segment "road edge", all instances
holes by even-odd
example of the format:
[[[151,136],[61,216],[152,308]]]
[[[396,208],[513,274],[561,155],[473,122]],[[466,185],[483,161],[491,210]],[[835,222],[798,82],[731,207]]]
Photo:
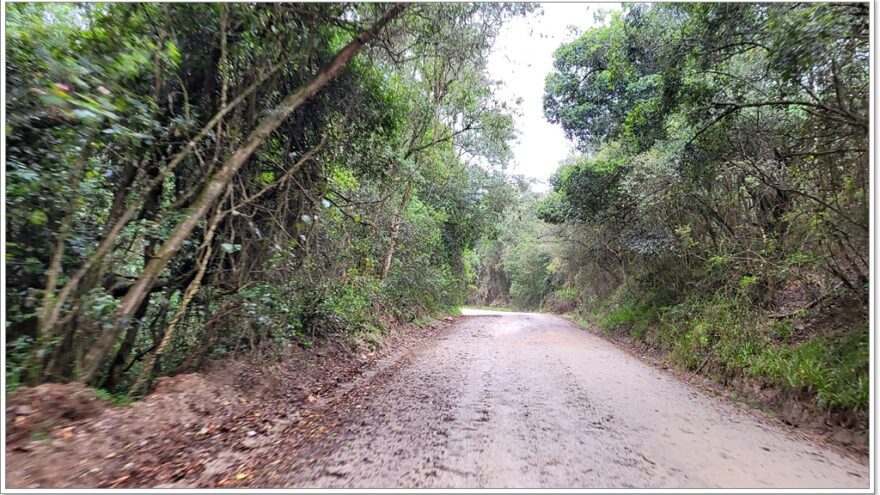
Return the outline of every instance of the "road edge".
[[[671,363],[663,353],[625,338],[599,331],[592,325],[583,323],[570,314],[545,313],[564,320],[576,328],[596,336],[622,350],[636,359],[663,373],[670,375],[680,382],[696,389],[716,399],[721,400],[760,421],[781,429],[796,437],[834,451],[841,455],[869,466],[871,461],[869,451],[855,446],[843,444],[833,439],[834,430],[823,432],[811,426],[795,426],[782,420],[772,408],[746,395],[748,402],[735,398],[733,394],[743,394],[744,392],[718,382],[707,376],[683,369]]]

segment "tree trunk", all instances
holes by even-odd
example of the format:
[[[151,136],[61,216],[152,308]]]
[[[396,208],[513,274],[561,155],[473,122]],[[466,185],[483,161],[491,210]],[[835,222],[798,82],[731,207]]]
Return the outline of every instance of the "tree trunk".
[[[390,240],[381,275],[381,280],[385,279],[390,271],[400,227],[401,217],[405,212],[409,202],[413,183],[412,179],[408,184],[403,196],[400,207],[397,213],[392,219],[390,229]]]
[[[197,144],[221,123],[224,116],[250,96],[267,80],[285,65],[286,58],[264,73],[260,74],[253,83],[227,105],[223,106],[199,132],[198,134],[188,141],[182,150],[177,153],[154,180],[146,185],[139,201],[135,201],[123,211],[121,209],[128,197],[127,188],[137,180],[136,174],[124,177],[111,209],[111,213],[108,219],[108,228],[99,244],[93,253],[73,276],[69,278],[58,294],[44,323],[45,329],[59,335],[61,330],[54,328],[59,320],[61,311],[67,300],[83,280],[101,278],[91,276],[94,269],[114,247],[116,239],[123,229],[137,214],[146,196],[163,182],[166,177],[195,149]],[[138,166],[133,166],[132,173]]]
[[[55,291],[58,281],[63,275],[63,269],[62,265],[67,238],[72,228],[79,198],[79,184],[86,168],[91,149],[92,138],[88,137],[85,141],[81,152],[77,158],[71,178],[71,184],[72,198],[67,212],[62,220],[47,273],[47,280],[41,309],[38,318],[36,342],[29,357],[27,369],[29,385],[35,385],[41,375],[42,370],[41,357],[49,343],[52,329],[48,324],[51,320],[53,312],[60,302],[55,297]]]
[[[374,38],[380,29],[405,9],[405,4],[395,4],[367,30],[361,33],[345,47],[305,85],[285,98],[250,134],[243,145],[227,158],[222,167],[209,180],[183,220],[179,222],[172,232],[123,299],[116,316],[116,323],[113,329],[104,333],[86,358],[82,381],[88,383],[94,379],[100,367],[122,330],[127,327],[135,310],[168,262],[177,252],[193,230],[224,190],[226,185],[262,143],[297,109],[336,76],[353,56],[367,43]]]
[[[108,374],[102,385],[103,388],[109,391],[113,391],[119,383],[124,371],[129,355],[134,348],[137,335],[140,329],[140,325],[130,325],[126,332],[125,336],[115,356],[111,362]],[[135,319],[143,318],[146,314],[149,304],[150,297],[146,297],[135,315]]]
[[[146,393],[151,385],[154,373],[158,370],[158,364],[164,350],[170,342],[174,334],[176,327],[185,316],[190,302],[200,289],[202,280],[209,264],[211,255],[213,238],[217,227],[224,214],[222,210],[222,204],[218,204],[215,212],[205,233],[202,247],[204,251],[198,263],[197,273],[185,290],[179,307],[165,331],[160,343],[145,365],[144,371],[129,391],[131,396],[142,392]],[[229,186],[224,201],[232,187]]]

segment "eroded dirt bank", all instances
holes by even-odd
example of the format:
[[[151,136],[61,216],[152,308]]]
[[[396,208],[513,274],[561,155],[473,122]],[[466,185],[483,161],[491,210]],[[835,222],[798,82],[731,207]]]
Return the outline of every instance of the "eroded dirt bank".
[[[616,346],[557,317],[537,314],[475,312],[387,355],[354,378],[314,396],[280,395],[243,406],[235,403],[243,396],[217,396],[217,408],[238,411],[229,419],[191,399],[201,396],[175,389],[127,410],[109,410],[96,419],[80,422],[68,434],[52,432],[54,440],[25,443],[26,452],[8,452],[9,486],[39,486],[290,487],[789,487],[868,487],[868,466],[864,459],[815,444],[775,421],[704,393],[668,374],[644,364]],[[52,467],[38,464],[40,456],[52,452],[58,468],[82,452],[75,439],[109,437],[98,443],[103,449],[65,478],[36,479]],[[174,424],[161,423],[161,436],[150,429],[159,419],[138,422],[150,409],[184,401],[191,414]],[[114,431],[133,421],[142,429],[141,436]],[[170,462],[176,469],[160,469]]]
[[[95,391],[80,384],[48,384],[18,390],[6,395],[6,486],[12,488],[62,488],[209,487],[269,486],[272,471],[290,469],[306,449],[325,435],[337,411],[327,409],[327,399],[353,396],[369,389],[363,376],[394,372],[396,362],[444,333],[455,322],[451,317],[425,325],[393,325],[380,351],[354,350],[341,339],[326,339],[310,349],[294,348],[281,357],[248,356],[240,360],[215,362],[202,373],[160,378],[152,395],[127,407],[113,407],[96,397]]]

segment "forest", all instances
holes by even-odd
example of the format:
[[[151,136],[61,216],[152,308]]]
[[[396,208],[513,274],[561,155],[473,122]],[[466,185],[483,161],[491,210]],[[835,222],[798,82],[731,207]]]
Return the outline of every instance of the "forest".
[[[10,4],[7,8],[6,230],[7,387],[51,381],[81,381],[112,392],[143,394],[157,375],[198,369],[205,361],[248,352],[271,353],[273,346],[305,346],[328,336],[377,341],[384,321],[411,319],[440,312],[464,302],[473,269],[475,240],[490,234],[513,189],[500,167],[509,159],[508,141],[514,132],[506,104],[493,98],[483,61],[494,34],[506,18],[530,7],[499,4],[348,5],[320,4],[119,4]]]
[[[547,76],[543,103],[546,119],[561,125],[580,151],[559,166],[548,194],[522,193],[516,207],[505,211],[501,236],[480,239],[479,304],[573,313],[587,325],[661,353],[681,367],[745,389],[775,387],[782,397],[801,399],[847,423],[866,424],[869,399],[869,21],[867,4],[727,4],[631,5],[607,16],[604,24],[557,48],[553,71]]]
[[[328,339],[379,347],[388,327],[454,313],[464,304],[565,313],[588,326],[662,354],[677,366],[736,387],[772,387],[850,425],[867,424],[869,389],[869,8],[867,4],[718,3],[628,4],[557,48],[543,97],[545,118],[561,126],[578,150],[558,166],[548,192],[536,192],[530,179],[510,173],[516,105],[498,98],[485,64],[494,39],[506,20],[536,10],[532,4],[474,3],[371,4],[364,3],[8,3],[6,7],[5,245],[6,391],[47,382],[81,382],[113,396],[144,397],[159,377],[201,370],[208,362],[250,356],[271,361],[285,347],[307,348]]]

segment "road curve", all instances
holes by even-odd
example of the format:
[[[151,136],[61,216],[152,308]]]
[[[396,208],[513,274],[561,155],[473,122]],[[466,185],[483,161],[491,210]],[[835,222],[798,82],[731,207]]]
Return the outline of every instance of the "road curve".
[[[533,488],[868,488],[868,465],[795,436],[781,426],[716,397],[712,397],[666,373],[645,364],[605,340],[552,315],[471,311],[433,345],[416,351],[401,368],[376,387],[363,407],[333,433],[334,445],[319,460],[292,473],[287,485],[304,487]]]

